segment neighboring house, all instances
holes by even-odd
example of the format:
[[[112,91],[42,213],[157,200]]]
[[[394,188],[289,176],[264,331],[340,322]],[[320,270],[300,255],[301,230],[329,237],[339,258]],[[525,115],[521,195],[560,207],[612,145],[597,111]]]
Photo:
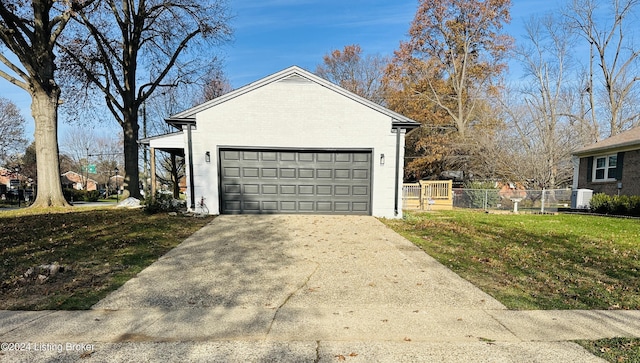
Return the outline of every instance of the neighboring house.
[[[309,72],[293,66],[217,98],[170,117],[165,121],[179,130],[175,133],[144,139],[139,142],[150,147],[153,161],[156,149],[186,156],[187,201],[190,210],[197,210],[199,202],[204,199],[210,214],[273,213],[358,214],[401,218],[404,141],[406,131],[419,127],[419,123],[347,91]]]
[[[97,182],[94,180],[81,175],[77,173],[72,171],[67,172],[62,174],[61,179],[62,186],[65,188],[69,188],[79,190],[85,190],[85,179],[87,185],[86,190],[92,191],[93,190],[97,190]]]
[[[13,189],[13,190],[18,189],[21,181],[25,181],[26,179],[24,176],[12,170],[0,166],[0,194],[4,194]]]
[[[640,126],[587,146],[574,152],[574,172],[573,189],[589,189],[596,193],[603,193],[611,195],[640,195]]]
[[[516,198],[526,199],[527,195],[527,191],[525,186],[520,183],[506,183],[498,182],[495,187],[499,190],[498,193],[501,198],[511,199]]]

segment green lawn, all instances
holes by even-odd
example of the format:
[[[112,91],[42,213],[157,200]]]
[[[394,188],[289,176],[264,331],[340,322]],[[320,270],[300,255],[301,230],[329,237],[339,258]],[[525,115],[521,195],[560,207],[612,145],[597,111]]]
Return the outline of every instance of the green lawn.
[[[407,238],[442,263],[512,309],[640,309],[640,220],[579,215],[490,214],[478,211],[457,210],[421,214],[408,212],[404,220],[382,220],[389,226]],[[593,341],[578,341],[587,350],[611,362],[640,362],[640,339],[616,338]]]
[[[640,220],[577,215],[490,214],[476,211],[457,210],[422,214],[408,213],[404,220],[384,220],[388,225],[423,249],[429,254],[460,275],[493,296],[511,309],[640,309]]]
[[[31,209],[0,211],[0,288],[0,309],[26,309],[30,310],[63,309],[86,309],[114,290],[207,223],[211,221],[213,217],[201,218],[181,216],[170,216],[166,213],[149,215],[140,210],[108,208],[87,210],[83,208],[49,210],[45,212]],[[38,279],[38,265],[58,264],[63,267],[64,271],[48,277],[44,282]],[[27,278],[23,275],[32,267],[36,271]]]

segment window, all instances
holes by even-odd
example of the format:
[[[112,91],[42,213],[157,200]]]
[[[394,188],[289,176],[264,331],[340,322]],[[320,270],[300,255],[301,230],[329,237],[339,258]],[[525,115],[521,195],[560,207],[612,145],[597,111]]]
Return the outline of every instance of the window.
[[[609,156],[594,157],[593,178],[594,181],[607,181],[616,179],[617,159],[617,155],[607,155]]]

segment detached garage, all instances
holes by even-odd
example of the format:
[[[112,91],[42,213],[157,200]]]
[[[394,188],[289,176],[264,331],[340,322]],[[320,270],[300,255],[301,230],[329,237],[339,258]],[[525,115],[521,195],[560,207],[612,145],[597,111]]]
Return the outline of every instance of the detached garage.
[[[405,132],[420,126],[416,122],[347,91],[298,67],[291,67],[218,98],[172,116],[165,121],[179,129],[177,133],[144,139],[140,142],[153,150],[160,150],[186,155],[187,195],[189,208],[196,211],[198,202],[203,198],[211,214],[280,213],[335,214],[359,214],[393,218],[401,217],[401,199]]]

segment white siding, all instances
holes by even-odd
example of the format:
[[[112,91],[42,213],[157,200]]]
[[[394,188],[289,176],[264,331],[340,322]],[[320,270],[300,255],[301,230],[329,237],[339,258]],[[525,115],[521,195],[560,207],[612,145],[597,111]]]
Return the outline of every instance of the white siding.
[[[196,114],[197,129],[193,131],[193,158],[196,201],[204,197],[211,213],[219,214],[218,175],[218,148],[222,146],[229,147],[302,148],[373,149],[372,196],[372,215],[391,218],[401,217],[401,209],[398,216],[394,215],[394,198],[396,134],[391,132],[392,122],[391,117],[313,82],[287,79],[271,83],[204,110]],[[402,163],[404,150],[404,133],[402,133],[400,162]],[[399,192],[401,190],[403,164],[400,164]],[[212,161],[205,163],[205,154],[209,150]],[[385,165],[380,164],[381,153],[385,155]]]

